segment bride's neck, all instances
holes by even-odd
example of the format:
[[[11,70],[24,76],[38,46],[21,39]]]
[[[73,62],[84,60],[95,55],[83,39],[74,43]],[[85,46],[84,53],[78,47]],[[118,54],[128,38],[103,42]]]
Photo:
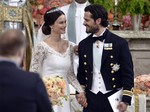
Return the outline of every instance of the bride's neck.
[[[51,40],[55,41],[56,42],[62,41],[61,40],[61,35],[57,35],[51,34],[50,36]]]

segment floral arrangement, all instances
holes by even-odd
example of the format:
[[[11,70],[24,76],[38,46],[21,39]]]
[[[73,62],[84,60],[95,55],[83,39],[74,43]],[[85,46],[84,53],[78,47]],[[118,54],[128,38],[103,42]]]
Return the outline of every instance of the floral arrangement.
[[[130,14],[126,14],[128,15],[124,15],[122,18],[122,23],[124,30],[131,30],[132,28],[132,19]]]
[[[53,105],[57,105],[62,106],[62,104],[61,100],[63,99],[68,100],[68,96],[66,95],[65,94],[66,83],[63,77],[55,76],[44,76],[43,79],[45,85],[49,96],[51,101]]]
[[[34,22],[38,27],[39,28],[43,22],[43,17],[45,13],[47,10],[52,8],[53,7],[60,7],[73,1],[71,0],[30,0],[30,2],[32,6],[32,14],[34,21]]]
[[[135,78],[134,81],[135,85],[135,89],[134,90],[135,94],[147,94],[145,95],[150,96],[150,74],[146,75],[145,73],[144,75],[140,75]]]

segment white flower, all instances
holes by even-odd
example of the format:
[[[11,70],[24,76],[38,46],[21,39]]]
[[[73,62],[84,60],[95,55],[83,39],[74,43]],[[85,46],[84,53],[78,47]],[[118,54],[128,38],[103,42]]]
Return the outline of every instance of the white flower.
[[[113,65],[112,70],[116,72],[117,71],[120,69],[120,65],[118,65],[117,63]]]

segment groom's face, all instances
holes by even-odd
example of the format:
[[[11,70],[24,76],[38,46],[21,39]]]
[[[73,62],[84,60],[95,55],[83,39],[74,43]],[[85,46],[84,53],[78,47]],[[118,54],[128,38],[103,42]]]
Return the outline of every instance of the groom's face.
[[[85,12],[84,15],[84,23],[83,24],[85,25],[86,29],[86,33],[93,33],[93,34],[98,32],[99,30],[98,24],[96,24],[96,23],[92,17],[92,14],[89,12]]]

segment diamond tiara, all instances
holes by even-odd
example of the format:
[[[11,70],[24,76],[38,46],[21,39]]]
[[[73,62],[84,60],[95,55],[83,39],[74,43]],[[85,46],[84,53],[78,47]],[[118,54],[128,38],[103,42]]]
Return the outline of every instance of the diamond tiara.
[[[61,9],[57,8],[56,9],[48,11],[47,14],[55,12],[60,10]]]

